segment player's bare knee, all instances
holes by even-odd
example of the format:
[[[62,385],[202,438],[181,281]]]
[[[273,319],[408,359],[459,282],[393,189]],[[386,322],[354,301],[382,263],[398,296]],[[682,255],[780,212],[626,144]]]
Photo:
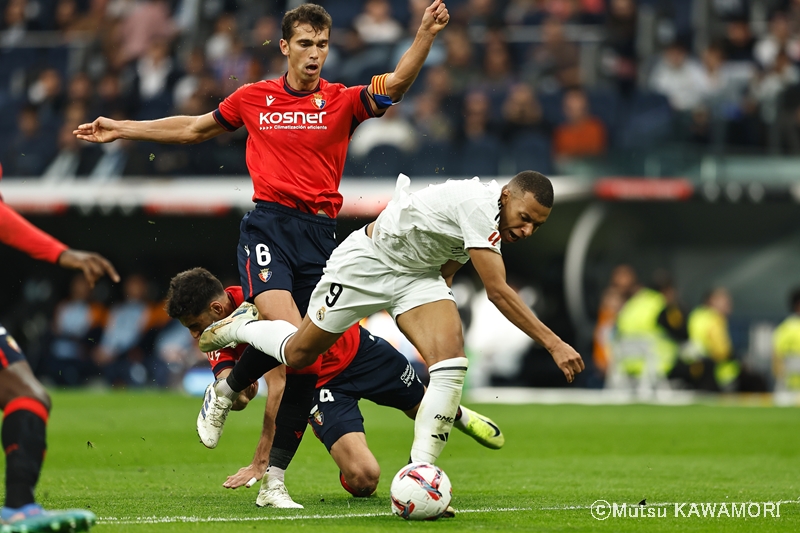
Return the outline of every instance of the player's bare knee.
[[[360,496],[368,496],[374,493],[377,489],[380,476],[380,470],[377,466],[373,468],[363,468],[356,471],[351,475],[353,481],[347,480],[352,489],[357,492]]]
[[[42,392],[35,397],[44,405],[48,412],[50,412],[52,407],[52,403],[50,395],[42,388]]]
[[[33,398],[44,406],[49,413],[53,404],[50,396],[43,386],[37,383],[35,386],[25,386],[24,388],[20,389],[16,397],[22,397]]]

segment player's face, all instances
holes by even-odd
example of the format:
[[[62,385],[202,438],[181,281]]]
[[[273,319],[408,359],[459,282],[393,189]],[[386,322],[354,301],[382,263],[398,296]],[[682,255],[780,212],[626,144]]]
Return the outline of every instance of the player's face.
[[[232,309],[228,310],[225,304],[214,300],[205,311],[195,316],[187,316],[179,319],[180,323],[189,330],[193,338],[198,339],[205,329],[214,322],[228,316],[232,311]]]
[[[512,193],[510,189],[504,189],[501,198],[501,204],[499,224],[498,228],[503,242],[512,243],[531,236],[547,219],[552,209],[542,206],[534,197],[532,193],[526,191],[525,195]]]
[[[294,33],[288,42],[282,39],[280,44],[282,53],[288,58],[289,71],[292,76],[303,85],[315,86],[319,79],[321,70],[329,51],[329,38],[330,30],[327,29],[317,32],[309,24],[297,24],[294,29]]]
[[[204,330],[216,320],[212,318],[212,311],[207,310],[196,316],[192,316],[184,317],[180,319],[181,324],[189,330],[193,338],[198,339]]]

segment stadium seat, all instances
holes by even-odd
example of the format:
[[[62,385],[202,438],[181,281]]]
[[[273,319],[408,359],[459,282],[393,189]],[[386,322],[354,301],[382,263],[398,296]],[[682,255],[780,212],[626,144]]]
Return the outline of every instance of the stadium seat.
[[[364,175],[370,177],[379,177],[396,178],[398,174],[402,172],[407,174],[411,172],[410,158],[394,145],[377,145],[371,149],[363,161],[364,171]]]
[[[542,114],[545,120],[554,126],[560,124],[565,120],[562,103],[563,95],[562,91],[555,93],[538,93],[537,95],[542,110]]]
[[[331,16],[333,21],[334,28],[346,28],[351,26],[354,19],[362,10],[363,2],[359,2],[350,0],[326,0],[321,3]]]
[[[466,177],[479,176],[497,176],[501,152],[501,143],[495,136],[487,135],[478,139],[469,139],[463,142],[460,152],[459,159],[457,166],[457,175]]]
[[[552,148],[550,140],[540,133],[528,133],[515,137],[507,148],[507,155],[514,165],[514,173],[532,169],[547,174],[552,173]]]
[[[655,146],[660,142],[671,136],[673,127],[673,112],[666,98],[662,95],[650,92],[637,92],[626,105],[622,106],[617,133],[612,140],[615,147],[624,149]]]
[[[596,89],[587,91],[587,97],[591,114],[597,116],[605,125],[608,131],[609,137],[613,137],[615,131],[618,123],[621,108],[620,101],[621,99],[619,93],[613,90],[605,89]]]
[[[412,175],[416,176],[455,175],[457,158],[454,147],[449,142],[443,141],[438,142],[429,142],[423,145],[411,159]]]

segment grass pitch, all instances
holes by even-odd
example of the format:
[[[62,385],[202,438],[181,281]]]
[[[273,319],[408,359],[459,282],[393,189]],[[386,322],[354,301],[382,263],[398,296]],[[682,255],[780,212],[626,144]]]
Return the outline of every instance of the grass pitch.
[[[264,399],[229,417],[219,448],[207,451],[197,440],[194,425],[201,400],[175,394],[70,392],[53,394],[55,408],[50,420],[48,453],[37,497],[48,508],[89,508],[98,515],[97,533],[189,531],[238,532],[249,530],[292,531],[299,529],[329,532],[434,530],[447,531],[517,530],[522,531],[742,531],[800,531],[800,412],[796,409],[731,407],[590,406],[473,406],[499,423],[506,434],[506,447],[498,452],[485,449],[455,430],[438,464],[447,472],[454,486],[453,506],[460,511],[455,519],[421,523],[405,522],[389,514],[388,489],[392,475],[407,461],[414,424],[398,412],[362,401],[368,442],[384,470],[377,496],[355,500],[338,484],[338,469],[310,430],[287,474],[287,485],[294,499],[305,506],[304,510],[259,509],[254,506],[257,488],[226,490],[221,485],[228,474],[249,463],[259,432]],[[682,512],[690,512],[689,503],[779,502],[780,517],[750,517],[675,516],[674,503],[687,503]],[[632,504],[644,499],[667,517],[594,519],[589,508],[595,500]]]

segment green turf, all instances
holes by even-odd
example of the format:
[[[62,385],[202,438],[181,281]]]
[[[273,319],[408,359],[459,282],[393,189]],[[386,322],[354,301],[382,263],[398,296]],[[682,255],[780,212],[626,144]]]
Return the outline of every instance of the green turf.
[[[410,524],[390,515],[331,518],[341,515],[384,514],[389,511],[387,492],[392,475],[407,461],[414,424],[398,412],[363,402],[368,440],[384,471],[377,496],[365,500],[351,498],[338,484],[338,470],[323,447],[309,431],[286,478],[291,495],[306,508],[296,511],[255,508],[256,489],[225,490],[221,485],[227,476],[249,462],[259,432],[262,402],[229,417],[219,448],[210,451],[200,446],[193,427],[201,400],[172,394],[134,393],[56,393],[49,429],[49,450],[37,496],[47,508],[90,508],[101,521],[95,532],[203,531],[226,532],[252,530],[387,531],[430,530],[453,531],[515,530],[524,531],[800,531],[800,503],[782,504],[779,518],[675,518],[673,507],[666,507],[667,518],[613,518],[596,522],[587,507],[597,499],[630,504],[645,498],[649,504],[680,502],[751,502],[793,500],[800,498],[799,410],[793,409],[694,406],[684,407],[632,406],[474,406],[504,427],[507,445],[500,451],[486,450],[456,431],[439,461],[454,485],[454,506],[463,511],[453,520]],[[196,518],[203,522],[140,523],[146,519]],[[295,520],[263,520],[315,515],[326,517]],[[241,520],[207,522],[211,517]]]

